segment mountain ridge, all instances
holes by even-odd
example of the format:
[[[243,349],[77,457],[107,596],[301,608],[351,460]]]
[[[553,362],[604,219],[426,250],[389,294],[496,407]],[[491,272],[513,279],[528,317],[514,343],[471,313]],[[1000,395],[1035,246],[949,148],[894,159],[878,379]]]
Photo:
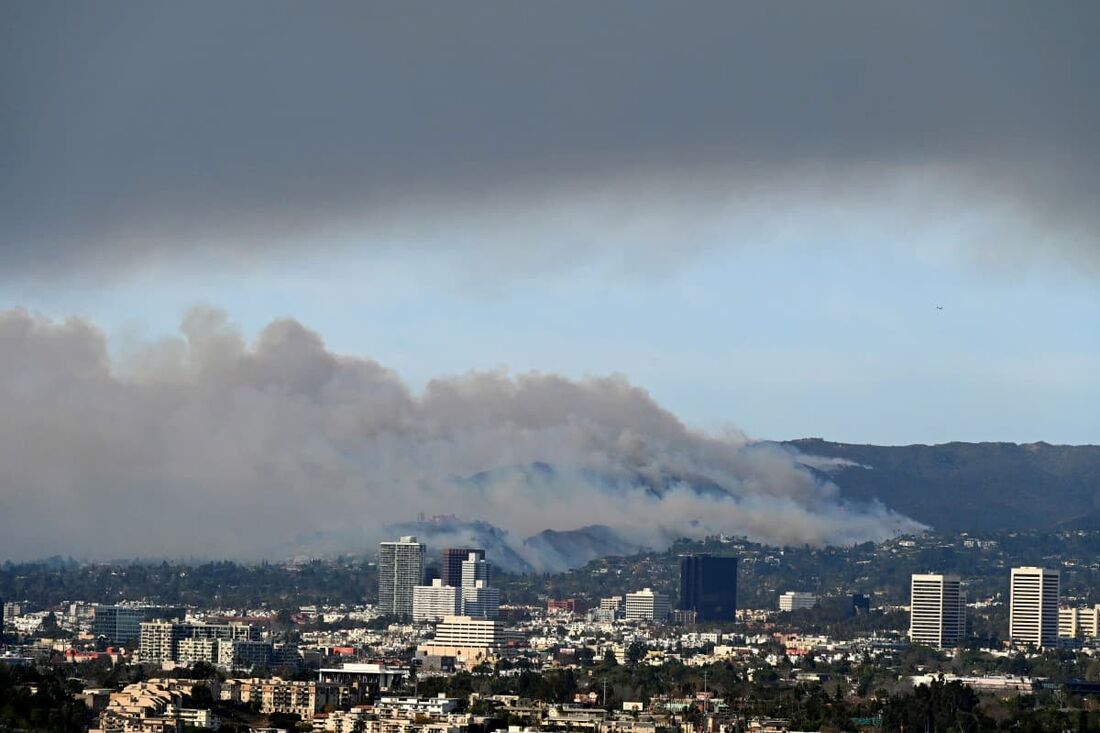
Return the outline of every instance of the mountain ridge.
[[[839,486],[841,499],[857,502],[879,501],[890,508],[941,531],[1083,528],[1100,526],[1100,445],[1058,445],[1042,442],[1026,443],[990,442],[974,443],[958,441],[932,445],[882,446],[833,442],[816,437],[780,443],[800,453],[845,461],[832,465],[827,472],[806,464],[808,468]]]

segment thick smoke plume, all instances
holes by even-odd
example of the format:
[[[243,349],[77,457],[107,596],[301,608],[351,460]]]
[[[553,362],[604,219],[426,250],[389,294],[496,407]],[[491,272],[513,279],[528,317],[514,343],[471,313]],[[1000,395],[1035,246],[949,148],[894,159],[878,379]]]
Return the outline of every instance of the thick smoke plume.
[[[640,544],[661,545],[678,536],[733,532],[772,543],[849,543],[879,538],[920,526],[879,506],[852,507],[838,499],[837,487],[812,475],[791,452],[749,442],[739,434],[715,438],[691,430],[622,377],[574,381],[550,374],[479,373],[434,380],[417,396],[395,374],[372,361],[329,353],[318,336],[291,319],[272,322],[249,344],[220,311],[194,310],[183,319],[180,337],[149,345],[122,360],[112,361],[104,334],[83,320],[52,321],[17,309],[0,314],[0,557],[18,559],[58,553],[81,557],[184,556],[259,558],[289,552],[313,536],[341,538],[339,550],[368,553],[387,525],[415,519],[418,513],[453,513],[470,520],[485,520],[507,531],[506,542],[536,567],[546,567],[521,540],[544,529],[567,530],[590,524],[605,524]],[[544,464],[553,468],[532,480],[526,467]]]

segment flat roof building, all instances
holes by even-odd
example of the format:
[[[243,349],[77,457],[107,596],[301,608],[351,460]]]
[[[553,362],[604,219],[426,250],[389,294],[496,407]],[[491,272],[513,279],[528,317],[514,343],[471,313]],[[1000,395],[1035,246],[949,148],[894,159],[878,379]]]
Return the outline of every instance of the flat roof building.
[[[1094,606],[1079,608],[1069,607],[1059,608],[1059,636],[1063,638],[1079,638],[1086,637],[1093,638],[1100,635],[1100,603]]]
[[[938,574],[912,574],[911,579],[910,624],[909,635],[911,642],[927,645],[938,649],[953,648],[959,645],[965,635],[965,608],[959,576]]]
[[[429,656],[452,657],[458,661],[468,664],[491,660],[507,642],[508,637],[502,622],[496,620],[472,618],[468,616],[451,616],[443,619],[437,626],[434,639],[420,645],[417,650],[418,656]]]
[[[378,577],[378,608],[383,614],[406,618],[412,618],[414,588],[422,583],[424,564],[425,546],[417,541],[416,536],[404,536],[395,542],[381,542],[379,546]]]
[[[630,620],[641,620],[664,621],[668,618],[670,607],[668,596],[655,592],[651,588],[646,588],[641,591],[625,594],[625,619]]]
[[[1033,567],[1020,567],[1011,569],[1010,634],[1011,641],[1040,648],[1053,648],[1058,646],[1059,630],[1060,571]]]
[[[812,608],[817,605],[817,596],[813,593],[793,591],[788,591],[780,595],[778,603],[780,611],[792,611]]]
[[[485,559],[485,550],[476,548],[445,548],[442,553],[442,562],[441,577],[443,585],[457,587],[462,585],[462,563],[470,558],[471,553],[480,559]]]
[[[181,620],[184,615],[184,609],[173,607],[113,605],[98,605],[94,607],[92,630],[95,637],[104,639],[111,645],[122,645],[139,641],[142,622],[157,620]]]
[[[735,618],[737,603],[737,576],[738,558],[705,554],[687,554],[680,557],[680,595],[678,609],[695,612],[697,621],[731,621]]]
[[[440,620],[445,617],[459,615],[462,610],[462,593],[466,589],[444,585],[443,579],[436,579],[429,585],[418,585],[414,589],[412,618],[414,622],[420,623]]]

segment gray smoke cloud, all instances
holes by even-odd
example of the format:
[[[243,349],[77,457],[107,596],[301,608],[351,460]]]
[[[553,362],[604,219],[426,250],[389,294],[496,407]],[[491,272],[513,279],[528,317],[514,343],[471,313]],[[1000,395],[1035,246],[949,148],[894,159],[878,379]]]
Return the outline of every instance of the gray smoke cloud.
[[[523,539],[545,529],[568,530],[591,524],[606,524],[637,543],[659,546],[674,538],[724,532],[774,543],[853,543],[920,529],[920,525],[879,506],[851,506],[839,500],[837,487],[810,474],[789,451],[753,443],[740,435],[710,436],[691,430],[620,376],[576,381],[549,374],[477,373],[435,380],[413,395],[396,374],[371,361],[329,353],[318,336],[293,320],[274,321],[249,344],[218,310],[198,309],[186,314],[178,337],[146,345],[123,359],[112,361],[105,336],[80,318],[56,322],[18,309],[0,314],[0,558],[29,558],[58,553],[97,558],[140,556],[271,557],[315,536],[339,537],[343,552],[370,552],[389,524],[413,520],[420,513],[454,513],[468,520],[485,520],[509,532],[505,542],[535,567],[548,566]],[[479,472],[530,466],[537,461],[555,467],[556,475],[532,482],[513,469],[473,483]]]
[[[689,256],[700,219],[721,218],[723,243],[759,241],[815,206],[810,231],[829,225],[839,209],[887,211],[875,237],[913,247],[913,226],[941,226],[966,245],[964,256],[997,265],[1041,255],[1100,270],[1095,200],[1100,192],[1100,5],[1094,2],[986,2],[674,3],[654,2],[461,3],[137,2],[66,3],[45,1],[0,6],[0,269],[5,277],[80,272],[111,273],[166,257],[193,261],[197,254],[242,262],[342,241],[350,246],[494,249],[485,259],[508,267],[585,260],[619,234],[623,258]],[[504,228],[497,244],[486,241],[485,226]],[[468,224],[467,242],[446,235]]]

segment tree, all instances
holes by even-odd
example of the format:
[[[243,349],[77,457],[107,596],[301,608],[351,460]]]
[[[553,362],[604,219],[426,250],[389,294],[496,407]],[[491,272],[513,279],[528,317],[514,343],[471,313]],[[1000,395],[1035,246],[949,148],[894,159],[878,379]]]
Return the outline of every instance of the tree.
[[[63,635],[54,612],[50,612],[42,620],[38,633],[44,638],[58,638]]]
[[[627,663],[631,666],[635,666],[647,655],[647,648],[645,643],[639,640],[634,640],[628,647],[625,655]]]

